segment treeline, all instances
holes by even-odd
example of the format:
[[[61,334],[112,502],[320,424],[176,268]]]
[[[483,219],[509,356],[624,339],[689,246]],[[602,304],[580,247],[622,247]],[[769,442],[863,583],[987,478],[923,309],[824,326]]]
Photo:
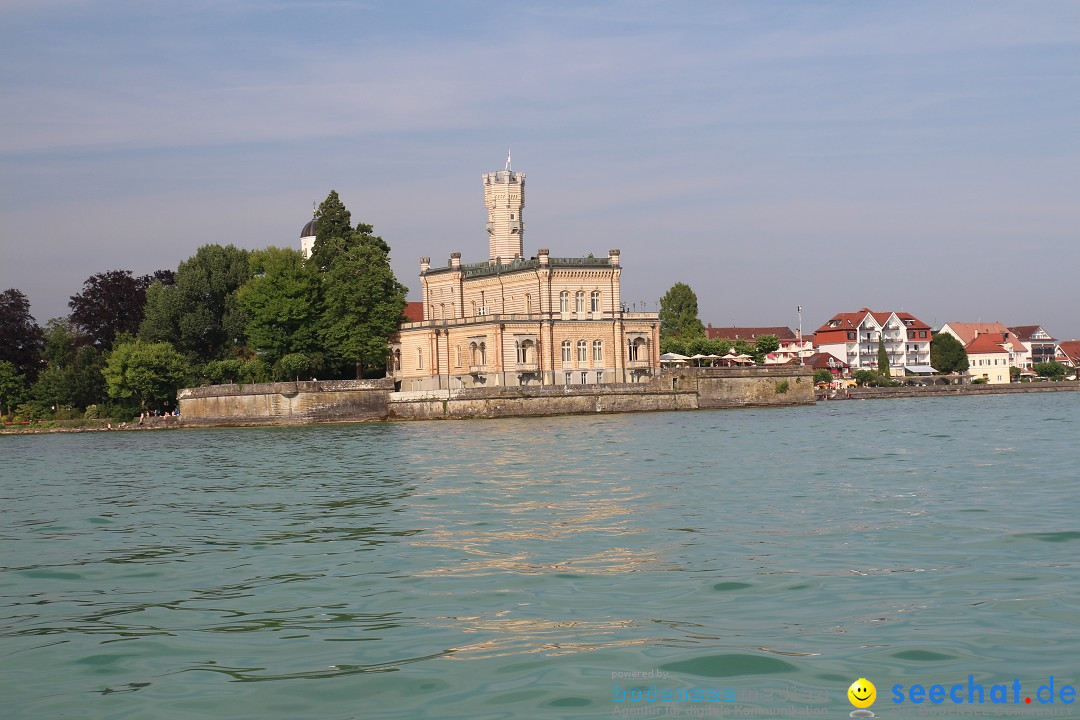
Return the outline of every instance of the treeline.
[[[235,382],[244,383],[313,378],[338,379],[383,375],[388,341],[403,319],[406,289],[394,276],[389,263],[389,246],[365,223],[352,224],[350,213],[333,190],[316,212],[316,240],[311,258],[305,260],[299,250],[273,247],[249,252],[231,245],[206,245],[173,269],[138,277],[126,269],[94,274],[69,301],[70,314],[39,326],[31,315],[29,299],[16,288],[0,293],[0,414],[15,420],[36,420],[108,417],[125,421],[142,412],[174,410],[178,387]]]

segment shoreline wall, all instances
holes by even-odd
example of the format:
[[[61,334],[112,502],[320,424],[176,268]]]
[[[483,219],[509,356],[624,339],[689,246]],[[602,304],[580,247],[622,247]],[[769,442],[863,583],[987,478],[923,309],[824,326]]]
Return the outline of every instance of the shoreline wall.
[[[854,388],[849,389],[850,399],[875,399],[946,396],[969,396],[1005,394],[1060,392],[1080,392],[1080,383],[1073,381],[1062,381],[1060,382],[1016,383],[1005,385],[979,384],[924,386],[880,387],[876,388],[872,387]]]
[[[277,425],[376,421],[484,418],[705,409],[779,405],[814,404],[812,374],[809,369],[787,366],[774,368],[693,368],[662,370],[643,383],[583,385],[511,386],[433,391],[393,392],[393,380],[323,381],[212,386],[182,389],[178,394],[183,426]]]

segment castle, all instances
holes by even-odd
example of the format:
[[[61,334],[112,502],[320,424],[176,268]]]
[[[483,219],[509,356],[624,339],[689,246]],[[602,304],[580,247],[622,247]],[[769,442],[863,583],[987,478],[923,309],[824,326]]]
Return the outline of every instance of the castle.
[[[486,262],[463,264],[460,252],[452,252],[445,267],[433,267],[429,258],[420,258],[423,320],[405,323],[391,343],[388,373],[402,392],[515,385],[571,385],[641,382],[659,369],[659,319],[657,313],[627,312],[620,299],[621,251],[612,248],[605,257],[552,257],[545,247],[532,258],[523,257],[525,174],[511,170],[509,158],[504,169],[482,175],[490,253]],[[305,230],[302,242],[313,241],[314,230]]]

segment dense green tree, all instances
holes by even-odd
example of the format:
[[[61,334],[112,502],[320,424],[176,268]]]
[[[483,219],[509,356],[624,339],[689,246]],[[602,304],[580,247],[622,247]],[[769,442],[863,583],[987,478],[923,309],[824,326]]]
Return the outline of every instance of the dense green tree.
[[[355,245],[333,259],[322,275],[324,305],[319,330],[319,337],[328,361],[343,374],[345,366],[355,367],[355,377],[361,377],[365,371],[385,366],[388,339],[399,327],[405,305],[406,288],[397,281],[389,265],[389,259],[380,241]]]
[[[737,355],[742,355],[753,356],[755,352],[755,348],[749,341],[742,339],[737,339],[732,347]]]
[[[68,304],[71,309],[70,319],[74,328],[86,337],[91,344],[101,348],[110,348],[116,335],[122,332],[135,333],[143,319],[146,289],[149,283],[149,276],[135,277],[130,270],[114,270],[93,275],[85,281],[82,291],[71,297]]]
[[[306,355],[302,353],[289,353],[280,358],[276,367],[277,369],[278,379],[298,381],[300,375],[309,371],[311,367],[311,359]]]
[[[1009,368],[1010,378],[1010,382],[1019,382],[1021,375],[1022,370],[1018,367],[1013,366]]]
[[[43,343],[43,332],[30,312],[30,304],[25,294],[13,288],[0,293],[0,361],[7,361],[15,367],[17,374],[23,376],[26,382],[32,382],[36,377],[39,367],[40,354]]]
[[[780,343],[777,335],[767,334],[763,334],[756,338],[754,344],[754,359],[757,364],[763,364],[767,355],[774,352],[779,349]]]
[[[243,344],[245,320],[236,300],[236,292],[250,277],[247,251],[232,246],[206,245],[199,248],[194,256],[181,263],[175,275],[175,286],[154,283],[147,294],[146,318],[139,329],[141,340],[152,342],[169,342],[199,364],[225,357],[229,351]]]
[[[889,357],[885,346],[884,335],[882,332],[879,336],[877,355],[877,369],[883,378],[890,378],[891,376]]]
[[[105,357],[101,351],[91,346],[85,346],[78,349],[74,359],[65,369],[61,378],[61,396],[63,404],[68,405],[84,410],[89,406],[103,402],[107,395],[103,372],[105,365]]]
[[[859,386],[877,385],[880,381],[880,374],[873,370],[861,369],[854,372],[853,376]]]
[[[391,249],[380,237],[373,235],[373,226],[358,222],[354,228],[351,224],[351,213],[345,208],[336,191],[332,191],[316,211],[316,239],[312,250],[311,265],[322,270],[328,270],[334,259],[356,245],[375,245],[388,255]]]
[[[67,367],[74,361],[77,351],[77,338],[75,332],[67,318],[54,318],[49,321],[44,329],[44,341],[41,354],[42,362],[45,367],[60,369]]]
[[[1052,362],[1035,363],[1032,369],[1040,376],[1049,378],[1055,380],[1062,380],[1068,373],[1069,367],[1061,363],[1050,361]]]
[[[248,345],[272,364],[288,353],[306,353],[316,349],[316,328],[320,311],[319,278],[314,265],[304,262],[302,254],[298,250],[270,248],[251,253],[250,260],[252,276],[236,294],[240,309],[247,320],[246,333]]]
[[[174,406],[177,391],[187,374],[188,368],[184,358],[168,343],[149,343],[138,340],[119,340],[108,355],[103,373],[110,397],[121,399],[130,398],[136,399],[142,409],[166,408]]]
[[[10,414],[13,408],[22,403],[25,398],[25,379],[11,362],[4,360],[0,360],[0,414]]]
[[[937,333],[932,337],[930,349],[930,359],[932,367],[939,373],[963,373],[967,371],[969,366],[968,357],[961,342],[954,336],[949,333]]]
[[[696,295],[689,285],[679,282],[672,286],[661,299],[659,314],[661,326],[661,338],[686,340],[700,337],[705,335],[705,328],[698,316],[698,301]]]
[[[831,383],[834,379],[832,372],[826,369],[819,369],[814,372],[813,380],[815,384],[827,383]]]

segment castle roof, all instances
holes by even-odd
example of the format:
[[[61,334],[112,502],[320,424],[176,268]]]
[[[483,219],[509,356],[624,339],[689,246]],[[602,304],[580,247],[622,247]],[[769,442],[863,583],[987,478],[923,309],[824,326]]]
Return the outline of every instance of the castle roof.
[[[317,225],[316,220],[317,219],[313,218],[302,228],[300,235],[301,238],[312,237],[316,235],[316,229]]]

